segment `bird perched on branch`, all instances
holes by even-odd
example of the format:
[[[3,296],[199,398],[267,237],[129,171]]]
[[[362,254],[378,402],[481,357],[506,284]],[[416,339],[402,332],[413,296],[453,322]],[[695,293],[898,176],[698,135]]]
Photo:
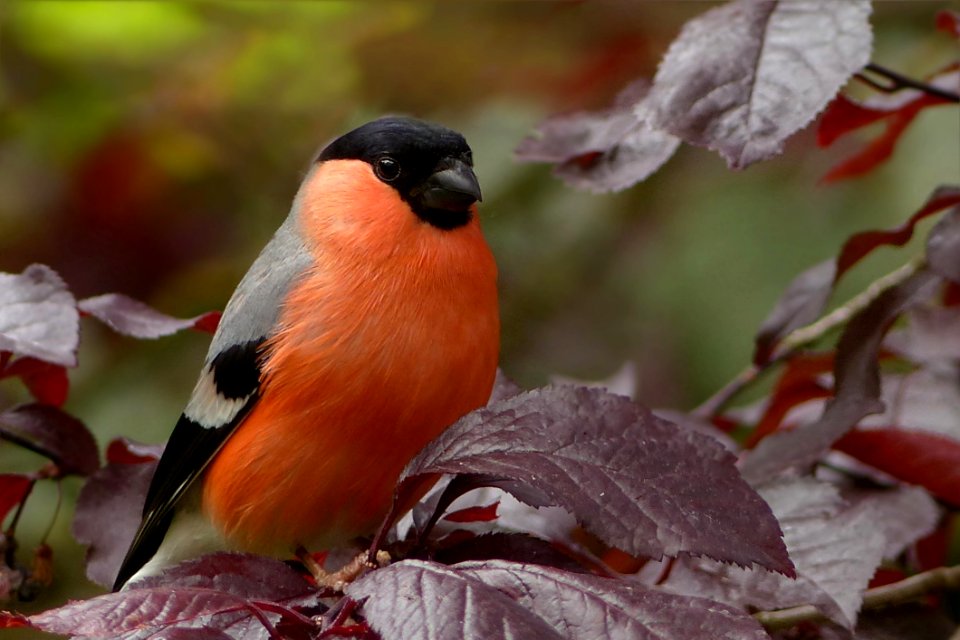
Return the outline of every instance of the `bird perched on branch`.
[[[461,134],[437,125],[406,118],[389,117],[370,122],[333,141],[319,155],[300,186],[288,216],[241,281],[227,305],[194,390],[158,464],[146,498],[143,519],[117,577],[114,589],[179,561],[219,549],[237,550],[285,557],[299,549],[333,549],[374,531],[390,506],[393,487],[403,466],[427,443],[460,417],[487,402],[494,381],[499,349],[499,325],[495,262],[479,228],[476,204],[481,198],[470,149]]]

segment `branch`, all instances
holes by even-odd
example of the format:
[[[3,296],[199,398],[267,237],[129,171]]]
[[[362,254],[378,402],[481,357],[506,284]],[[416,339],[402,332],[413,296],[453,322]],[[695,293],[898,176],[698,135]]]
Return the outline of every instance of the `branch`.
[[[914,89],[951,102],[960,103],[960,95],[900,74],[873,63],[869,63],[863,68],[889,81],[885,84],[877,81],[862,73],[857,73],[854,77],[877,90],[886,93],[893,93],[905,89]]]
[[[917,574],[898,582],[869,589],[864,594],[862,610],[877,609],[910,601],[935,590],[960,588],[960,565],[950,567],[941,567]],[[771,630],[786,629],[802,622],[824,622],[828,620],[821,612],[812,605],[803,605],[781,610],[756,612],[753,616],[765,627]]]
[[[861,311],[887,289],[904,281],[916,272],[924,263],[923,258],[917,257],[896,270],[881,277],[868,285],[864,290],[816,321],[792,331],[779,342],[768,361],[760,366],[753,364],[745,368],[719,390],[690,413],[705,420],[715,417],[728,405],[730,401],[751,384],[762,374],[774,366],[790,358],[802,347],[821,338],[834,329],[846,323],[857,313]]]

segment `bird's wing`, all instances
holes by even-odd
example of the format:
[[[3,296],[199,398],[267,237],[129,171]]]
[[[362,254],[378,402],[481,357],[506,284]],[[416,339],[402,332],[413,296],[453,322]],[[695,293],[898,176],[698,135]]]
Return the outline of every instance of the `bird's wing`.
[[[290,287],[309,267],[311,259],[297,232],[295,216],[291,214],[260,254],[240,283],[226,306],[217,331],[212,340],[205,364],[189,402],[174,429],[158,464],[146,497],[141,524],[122,564],[114,586],[117,590],[156,553],[171,522],[174,508],[257,401],[259,394],[263,342],[275,331],[282,301]]]

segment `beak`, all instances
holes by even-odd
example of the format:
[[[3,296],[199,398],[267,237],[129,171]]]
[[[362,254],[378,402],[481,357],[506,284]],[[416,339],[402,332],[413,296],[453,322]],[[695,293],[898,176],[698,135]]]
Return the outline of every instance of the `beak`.
[[[441,163],[437,171],[426,180],[420,193],[420,199],[425,208],[453,211],[465,211],[475,202],[482,200],[479,183],[473,170],[467,163],[458,159],[450,159]]]

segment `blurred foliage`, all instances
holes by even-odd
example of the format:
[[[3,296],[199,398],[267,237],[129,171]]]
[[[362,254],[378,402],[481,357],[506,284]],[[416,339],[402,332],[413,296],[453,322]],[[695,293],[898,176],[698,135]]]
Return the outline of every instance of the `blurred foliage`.
[[[81,296],[117,290],[183,317],[223,306],[236,282],[283,217],[309,159],[328,139],[379,114],[401,112],[439,121],[464,132],[474,150],[484,194],[484,226],[501,266],[504,370],[527,386],[542,384],[555,372],[585,378],[603,377],[629,359],[637,364],[640,400],[653,406],[689,406],[703,399],[749,360],[753,332],[786,283],[801,269],[833,254],[847,234],[865,228],[897,224],[936,186],[960,176],[960,124],[951,110],[931,109],[913,124],[890,163],[864,179],[828,187],[817,187],[819,176],[858,145],[857,139],[827,151],[816,149],[809,131],[796,137],[779,159],[733,174],[709,151],[685,148],[659,173],[625,194],[602,196],[573,192],[551,177],[547,167],[514,164],[511,150],[540,119],[553,113],[603,106],[629,79],[654,73],[660,55],[684,21],[711,5],[699,2],[415,3],[387,2],[67,2],[25,1],[0,4],[0,271],[20,271],[32,261],[53,265]],[[68,409],[86,421],[103,442],[120,434],[151,442],[164,440],[194,382],[209,338],[195,333],[149,343],[120,338],[88,322]],[[949,2],[877,2],[875,61],[919,78],[955,57],[955,44],[933,31],[933,14]],[[57,553],[58,585],[31,610],[92,592],[81,585],[80,551],[68,536],[69,507],[78,487],[67,482],[65,506],[51,540]],[[19,535],[26,545],[38,538],[49,522],[56,491],[44,489],[31,502]],[[848,291],[903,260],[892,251],[870,260]],[[0,443],[0,468],[29,464]],[[13,402],[20,390],[0,386],[0,403]]]

